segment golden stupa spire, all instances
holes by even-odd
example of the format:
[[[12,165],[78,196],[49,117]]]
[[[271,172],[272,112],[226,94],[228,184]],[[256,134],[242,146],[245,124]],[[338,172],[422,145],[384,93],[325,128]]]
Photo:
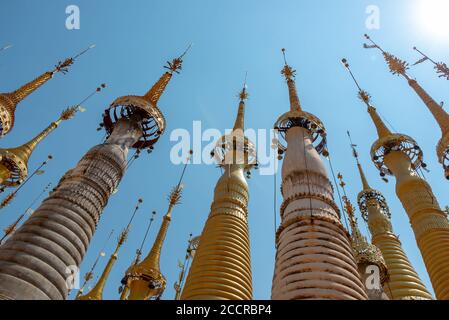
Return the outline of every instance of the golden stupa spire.
[[[94,271],[101,257],[105,256],[105,253],[104,253],[106,246],[115,230],[111,230],[101,249],[98,254],[97,257],[89,271],[84,275],[84,281],[79,290],[77,293],[76,298],[77,299],[83,295],[84,291],[84,290],[89,282],[93,279]]]
[[[365,33],[365,38],[369,40],[373,45],[364,45],[365,48],[376,48],[380,50],[383,54],[384,58],[387,63],[391,73],[395,75],[401,75],[407,80],[409,84],[423,101],[430,111],[434,117],[441,129],[443,133],[447,132],[449,129],[449,114],[445,112],[441,105],[439,104],[422,88],[417,81],[413,79],[407,74],[407,70],[409,70],[409,63],[405,61],[400,59],[393,55],[385,51],[378,45],[367,35]]]
[[[345,212],[347,213],[349,222],[351,227],[351,241],[359,271],[361,277],[365,280],[366,276],[371,274],[371,272],[367,272],[367,267],[374,265],[379,268],[379,287],[374,290],[367,289],[368,296],[371,300],[376,299],[388,300],[381,287],[387,282],[389,277],[387,267],[385,261],[379,248],[374,245],[369,243],[366,238],[361,232],[358,225],[357,219],[355,216],[355,210],[346,193],[346,184],[343,180],[343,177],[339,172],[338,177],[340,186],[343,191],[343,198]]]
[[[367,35],[365,34],[366,39],[368,39],[373,45],[364,45],[365,48],[376,48],[381,51],[389,67],[391,73],[395,75],[401,75],[406,79],[409,85],[421,99],[431,113],[438,124],[442,132],[442,136],[437,145],[437,154],[439,161],[443,166],[446,178],[449,179],[449,115],[443,108],[443,103],[439,104],[430,96],[418,82],[417,80],[413,79],[406,73],[409,68],[409,64],[406,62],[385,51],[378,45]]]
[[[111,256],[106,265],[104,270],[96,284],[90,292],[85,295],[77,297],[77,300],[103,300],[103,293],[105,285],[113,266],[117,259],[119,251],[122,246],[125,242],[128,236],[132,222],[143,201],[142,199],[138,199],[138,203],[136,205],[130,220],[126,227],[121,233],[118,239],[118,242],[114,252]]]
[[[14,115],[17,105],[29,95],[53,77],[56,73],[60,72],[64,74],[68,72],[68,68],[73,64],[76,59],[95,46],[93,45],[75,56],[59,62],[53,70],[44,73],[35,79],[12,92],[8,93],[0,93],[0,137],[6,135],[13,128],[15,119]]]
[[[83,112],[84,110],[81,105],[85,102],[97,92],[102,91],[100,90],[106,86],[103,85],[98,88],[81,102],[75,106],[65,109],[57,120],[53,122],[45,129],[32,139],[21,146],[14,148],[4,149],[0,149],[0,185],[8,187],[15,187],[21,184],[28,176],[28,162],[30,157],[37,145],[63,122],[72,118],[79,111]]]
[[[133,276],[132,272],[132,268],[138,264],[141,260],[142,252],[144,246],[150,230],[153,223],[155,219],[156,213],[156,211],[153,211],[143,239],[141,245],[136,251],[136,255],[134,260],[132,264],[128,269],[125,274],[121,282],[122,285],[119,288],[119,293],[121,294],[120,299],[121,300],[126,300],[129,293],[129,289],[130,281],[131,280]]]
[[[343,64],[350,74],[356,85],[358,89],[358,95],[359,99],[367,105],[368,112],[372,119],[377,131],[379,138],[383,138],[388,136],[392,134],[379,115],[375,107],[372,106],[370,102],[371,97],[369,93],[361,88],[359,84],[351,70],[347,59],[342,59]]]
[[[296,72],[292,67],[288,65],[285,54],[285,50],[283,47],[282,51],[284,59],[284,67],[281,72],[284,76],[287,82],[289,93],[290,105],[291,111],[300,110],[301,110],[301,106],[299,98],[297,92],[295,80]]]
[[[107,136],[112,133],[116,123],[124,117],[128,118],[133,117],[137,117],[142,119],[142,136],[132,147],[138,149],[147,149],[150,154],[154,148],[154,146],[165,131],[166,127],[165,117],[158,107],[158,102],[174,73],[178,73],[182,70],[183,58],[191,47],[191,44],[182,55],[170,61],[167,61],[167,65],[163,68],[168,69],[154,85],[150,89],[144,96],[136,95],[128,95],[117,98],[103,114],[103,122],[99,125],[106,130]]]
[[[245,80],[243,87],[238,96],[240,101],[238,109],[237,115],[233,129],[234,132],[239,131],[244,131],[244,118],[245,106],[245,102],[248,98],[247,88],[246,81],[247,74],[246,73]]]
[[[168,208],[154,243],[148,255],[140,262],[131,266],[127,271],[128,275],[127,284],[125,284],[128,295],[126,298],[124,294],[122,294],[123,299],[134,300],[140,300],[159,299],[166,287],[166,280],[160,270],[160,258],[163,245],[172,217],[172,211],[175,206],[180,203],[183,187],[182,182],[186,169],[191,157],[192,151],[190,151],[190,154],[183,168],[181,176],[177,185],[172,190],[168,198],[169,203]]]

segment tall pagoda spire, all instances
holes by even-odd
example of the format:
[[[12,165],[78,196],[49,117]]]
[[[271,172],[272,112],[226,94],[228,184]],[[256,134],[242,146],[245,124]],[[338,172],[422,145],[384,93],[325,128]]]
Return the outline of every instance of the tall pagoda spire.
[[[422,150],[412,138],[403,134],[393,133],[387,136],[380,136],[371,149],[371,157],[382,176],[389,175],[394,175],[396,179],[396,193],[409,217],[412,228],[436,294],[437,299],[449,299],[449,221],[439,205],[430,185],[418,175],[417,170],[424,167]],[[349,70],[349,64],[344,59],[345,67]]]
[[[127,239],[131,226],[136,214],[139,209],[143,199],[138,199],[138,202],[135,207],[133,213],[129,222],[125,229],[121,233],[118,239],[118,242],[114,252],[111,256],[106,265],[103,272],[100,277],[96,284],[91,291],[84,295],[77,297],[77,300],[103,300],[103,293],[106,282],[113,267],[118,257],[119,250],[123,245]]]
[[[384,259],[388,270],[389,276],[388,282],[384,285],[384,289],[388,296],[393,300],[427,300],[433,298],[423,283],[407,257],[403,249],[398,237],[393,231],[390,210],[385,198],[380,192],[370,187],[366,178],[359,159],[358,153],[356,149],[357,145],[353,144],[348,131],[348,135],[351,141],[351,146],[356,163],[361,176],[362,188],[358,195],[358,206],[363,218],[368,225],[372,238],[372,244],[379,248],[382,253]]]
[[[375,245],[369,243],[366,238],[360,231],[355,214],[355,210],[346,193],[345,187],[346,185],[341,174],[338,174],[339,181],[344,194],[343,198],[344,208],[347,213],[352,232],[351,235],[351,243],[355,254],[355,258],[358,266],[358,270],[363,282],[367,285],[367,293],[370,300],[389,300],[388,296],[384,293],[383,287],[388,280],[389,276],[386,264],[381,252]],[[377,267],[377,272],[373,272],[372,266]],[[368,279],[376,276],[378,274],[378,279]],[[368,287],[368,282],[370,283],[371,287]]]
[[[0,298],[9,299],[52,299],[57,300],[66,299],[69,289],[66,281],[70,275],[66,272],[68,267],[79,266],[82,261],[103,211],[110,197],[117,188],[128,167],[128,154],[130,148],[145,149],[152,150],[165,128],[165,120],[161,111],[148,100],[141,96],[127,96],[116,99],[103,113],[103,125],[108,135],[104,142],[91,148],[78,163],[75,168],[68,170],[52,193],[43,202],[33,215],[0,249]],[[172,73],[180,70],[182,61],[178,57],[167,66]]]
[[[84,111],[82,104],[92,97],[96,93],[106,86],[104,85],[98,88],[81,102],[75,106],[67,108],[61,113],[60,117],[28,142],[16,148],[0,149],[0,185],[7,187],[15,187],[21,184],[28,177],[28,161],[38,144],[43,140],[62,123],[62,122],[73,118],[78,111]]]
[[[156,215],[156,211],[153,211],[143,239],[140,247],[136,251],[136,256],[132,264],[128,269],[126,272],[124,277],[121,282],[122,284],[123,285],[119,287],[119,293],[121,294],[120,299],[121,300],[126,300],[128,296],[129,292],[129,287],[134,275],[133,276],[132,270],[133,272],[133,267],[140,263],[142,254],[142,251],[150,230],[153,223]]]
[[[239,106],[233,133],[220,138],[211,154],[215,159],[224,172],[217,183],[214,192],[214,197],[209,214],[201,235],[201,240],[189,271],[180,300],[218,299],[227,300],[252,300],[252,282],[248,222],[248,207],[249,196],[248,185],[244,175],[245,170],[248,176],[250,171],[256,164],[256,151],[254,145],[244,134],[244,117],[245,101],[248,97],[245,85],[239,95]]]
[[[160,269],[160,258],[163,246],[172,217],[172,212],[175,206],[179,204],[181,200],[183,186],[182,181],[188,164],[190,160],[190,155],[184,166],[179,182],[172,190],[168,198],[169,203],[167,212],[163,218],[163,221],[160,228],[153,245],[149,253],[141,262],[135,263],[128,269],[127,274],[128,274],[127,279],[128,283],[125,284],[129,293],[126,298],[129,300],[142,300],[159,299],[162,295],[166,286],[166,280]]]
[[[95,46],[94,44],[74,57],[70,58],[58,63],[53,70],[44,73],[35,79],[12,92],[8,93],[0,93],[0,137],[1,137],[9,133],[13,128],[15,120],[15,116],[14,116],[17,105],[28,96],[53,77],[57,73],[67,73],[69,68],[77,58]]]
[[[326,141],[326,130],[322,122],[315,116],[297,108],[294,84],[288,71],[291,67],[285,64],[282,74],[286,77],[290,96],[291,110],[279,117],[274,128],[279,131],[280,137],[278,154],[285,156],[282,168],[282,193],[284,200],[280,208],[281,222],[276,234],[276,258],[271,297],[276,300],[300,300],[305,299],[366,300],[367,295],[358,272],[351,246],[348,232],[344,229],[340,220],[340,212],[334,200],[333,189],[320,154],[327,156]]]
[[[437,122],[442,132],[442,137],[437,145],[437,156],[445,171],[446,178],[449,179],[449,114],[443,109],[442,105],[438,104],[422,87],[416,80],[411,78],[408,74],[409,64],[406,62],[385,51],[378,45],[367,35],[365,34],[366,39],[370,41],[372,45],[364,45],[365,48],[376,48],[381,51],[387,63],[391,73],[395,75],[399,75],[405,78],[409,85],[416,93],[424,103],[432,114],[434,118]]]

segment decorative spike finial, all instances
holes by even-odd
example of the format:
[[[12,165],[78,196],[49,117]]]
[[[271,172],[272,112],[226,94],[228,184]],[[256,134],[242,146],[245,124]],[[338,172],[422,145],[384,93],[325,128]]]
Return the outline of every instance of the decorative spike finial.
[[[346,212],[348,215],[349,220],[352,231],[352,236],[355,241],[361,240],[362,236],[357,224],[357,219],[355,216],[355,209],[354,207],[347,196],[346,191],[346,187],[345,189],[346,184],[343,179],[342,173],[338,173],[337,177],[340,182],[339,184],[344,194],[342,198],[344,203],[344,208]]]
[[[365,190],[371,189],[369,185],[362,167],[359,161],[359,156],[356,147],[358,146],[357,145],[353,143],[349,130],[347,133],[353,153],[353,155],[356,160],[357,165],[362,182],[363,188]]]
[[[432,62],[436,71],[440,78],[445,78],[449,81],[449,68],[446,63],[442,62],[437,62],[432,59],[427,55],[425,54],[416,47],[412,48],[419,53],[424,57],[422,58],[413,64],[413,66],[417,65],[424,62],[428,60]]]
[[[393,55],[388,52],[385,51],[366,34],[365,33],[365,38],[369,40],[369,41],[373,44],[371,45],[364,44],[364,48],[368,49],[375,48],[379,49],[382,53],[384,57],[384,58],[388,65],[391,73],[395,75],[400,75],[407,76],[407,70],[409,69],[409,65],[408,62],[402,60]]]
[[[249,95],[248,96],[247,89],[247,78],[248,72],[246,72],[245,75],[245,79],[243,87],[238,96],[239,96],[240,101],[243,102],[247,100]]]
[[[296,72],[292,67],[287,64],[287,62],[285,54],[285,50],[283,47],[282,51],[284,59],[284,67],[281,72],[281,73],[285,78],[287,82],[289,92],[290,106],[291,111],[296,111],[301,110],[301,106],[300,101],[298,96],[295,82]]]
[[[159,100],[162,95],[172,76],[174,72],[175,73],[179,74],[182,69],[183,58],[190,49],[192,45],[189,45],[187,49],[180,56],[176,58],[171,61],[167,61],[167,65],[163,67],[168,70],[153,86],[143,97],[146,100],[153,106],[156,107]]]
[[[358,95],[359,99],[363,101],[367,105],[368,109],[368,113],[369,113],[376,127],[379,137],[383,137],[391,135],[391,131],[387,127],[377,112],[377,110],[371,105],[370,101],[371,97],[368,92],[362,90],[351,69],[347,59],[343,58],[341,61],[346,69],[347,69],[358,89]]]
[[[91,49],[95,47],[95,45],[93,44],[79,53],[73,57],[65,59],[67,60],[61,61],[56,65],[54,70],[51,72],[54,74],[58,72],[65,74],[68,72],[68,67],[70,67],[76,60],[78,58],[84,54]]]
[[[284,60],[284,67],[282,71],[281,72],[285,77],[287,81],[291,80],[292,82],[295,78],[296,74],[296,70],[295,70],[290,66],[288,64],[286,59],[285,48],[282,48],[282,52]]]
[[[28,175],[28,161],[38,144],[59,126],[61,122],[72,118],[78,110],[82,112],[86,110],[80,105],[88,100],[94,95],[102,90],[106,86],[103,84],[88,96],[82,100],[82,102],[73,107],[69,107],[62,112],[60,117],[56,121],[52,122],[49,126],[28,142],[16,148],[0,149],[0,184],[12,187],[19,185]]]

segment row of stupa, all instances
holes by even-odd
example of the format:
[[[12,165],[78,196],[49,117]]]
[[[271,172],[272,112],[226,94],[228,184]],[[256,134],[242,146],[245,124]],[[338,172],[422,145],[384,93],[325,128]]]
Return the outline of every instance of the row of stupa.
[[[283,160],[281,193],[284,199],[280,209],[281,222],[276,234],[276,258],[272,289],[272,299],[433,299],[409,261],[392,227],[388,205],[382,194],[370,187],[354,149],[363,189],[358,196],[358,205],[372,235],[372,244],[359,231],[354,208],[346,195],[344,179],[339,174],[340,186],[344,193],[343,202],[351,227],[350,233],[342,224],[341,212],[334,198],[334,189],[320,155],[328,156],[325,127],[317,117],[303,110],[296,90],[295,71],[287,63],[284,52],[285,65],[282,71],[287,83],[290,100],[290,110],[279,118],[274,125],[280,137],[275,141],[279,156]],[[115,192],[129,164],[128,152],[131,148],[151,151],[165,130],[165,119],[158,106],[158,101],[173,75],[181,70],[184,53],[166,65],[167,71],[144,96],[126,96],[118,98],[105,110],[101,126],[107,133],[106,140],[88,151],[75,168],[68,171],[37,209],[18,229],[18,221],[2,241],[0,248],[0,299],[66,299],[69,291],[67,284],[67,267],[81,264],[110,195]],[[223,173],[216,185],[211,210],[201,234],[188,249],[186,259],[193,259],[184,284],[184,269],[176,286],[177,298],[185,300],[210,299],[237,299],[248,300],[253,298],[248,222],[249,191],[245,175],[258,165],[255,146],[244,134],[244,117],[247,94],[245,86],[240,93],[238,111],[232,133],[222,137],[211,154],[222,168]],[[449,299],[449,219],[439,206],[430,186],[417,172],[424,166],[422,151],[414,139],[406,135],[391,132],[371,104],[369,94],[362,90],[344,58],[344,63],[358,87],[360,99],[367,105],[369,114],[377,130],[378,138],[372,148],[371,157],[382,176],[395,175],[396,191],[408,215],[437,299]],[[141,248],[122,280],[121,299],[144,300],[159,298],[165,289],[166,281],[160,270],[159,261],[173,209],[181,198],[181,179],[170,195],[168,209],[151,250],[143,260]],[[28,160],[36,146],[64,120],[70,119],[82,107],[78,105],[64,111],[60,118],[29,142],[18,148],[0,150],[0,184],[4,187],[21,187],[28,179]],[[367,36],[372,43],[364,47],[380,49],[392,72],[403,76],[433,114],[444,134],[437,148],[439,159],[448,177],[449,116],[407,72],[408,64],[383,50]],[[0,94],[0,119],[2,136],[10,132],[14,124],[14,111],[19,102],[59,72],[65,72],[76,59],[70,58],[58,64],[56,68],[12,93]],[[101,300],[105,283],[129,232],[129,228],[140,203],[139,199],[130,222],[121,234],[116,248],[95,286],[88,293],[78,292],[77,299]],[[379,286],[367,286],[373,270],[377,270]],[[14,197],[14,191],[1,205],[6,206]],[[436,69],[445,72],[445,64],[439,63]],[[89,272],[86,281],[93,277]]]

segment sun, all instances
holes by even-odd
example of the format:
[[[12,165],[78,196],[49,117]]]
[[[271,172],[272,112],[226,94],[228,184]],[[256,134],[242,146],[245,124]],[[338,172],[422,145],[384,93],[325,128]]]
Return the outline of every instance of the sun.
[[[424,32],[430,36],[441,39],[449,39],[449,0],[418,0],[416,6],[416,15],[419,26]]]

